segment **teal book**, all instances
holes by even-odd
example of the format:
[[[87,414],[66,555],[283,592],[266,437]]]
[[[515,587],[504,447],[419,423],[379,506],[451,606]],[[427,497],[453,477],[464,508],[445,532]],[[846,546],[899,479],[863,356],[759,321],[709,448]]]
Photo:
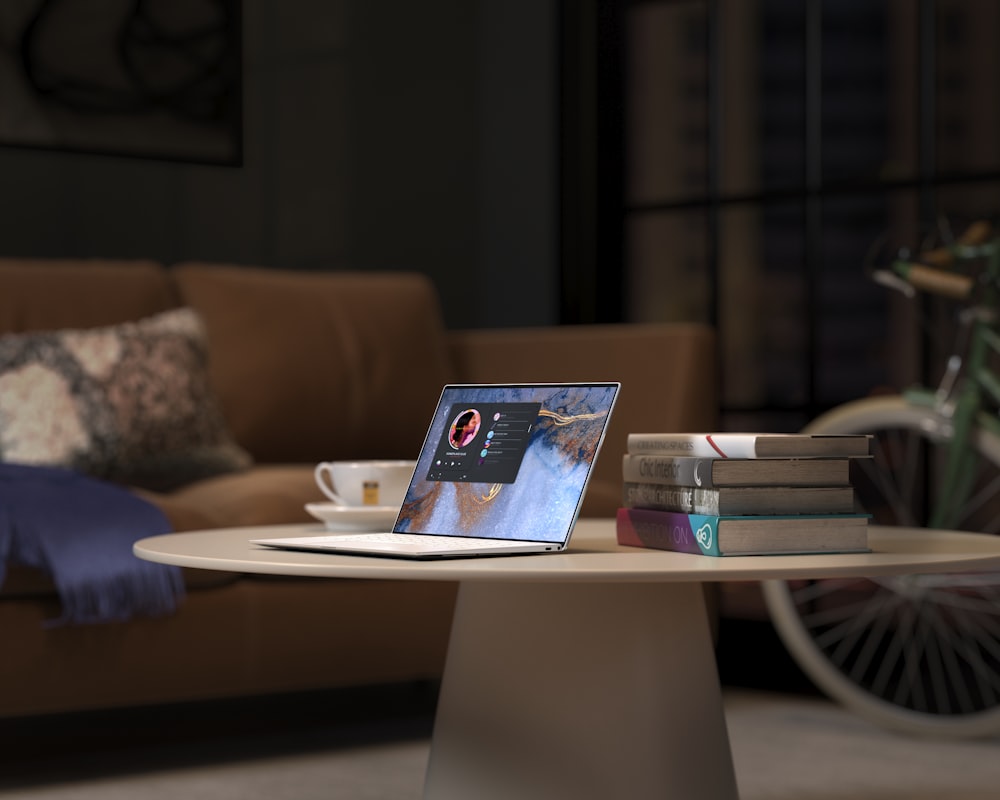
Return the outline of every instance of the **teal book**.
[[[868,552],[868,514],[768,515],[716,516],[652,509],[622,507],[618,509],[616,516],[616,534],[618,543],[622,545],[713,556],[799,554]]]

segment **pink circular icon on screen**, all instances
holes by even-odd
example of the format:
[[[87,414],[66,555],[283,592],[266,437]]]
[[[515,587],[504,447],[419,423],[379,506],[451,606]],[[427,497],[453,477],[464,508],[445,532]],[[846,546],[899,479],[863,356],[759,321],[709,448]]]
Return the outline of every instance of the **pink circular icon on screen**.
[[[449,443],[456,448],[462,448],[469,444],[475,437],[479,430],[482,420],[480,412],[475,409],[466,409],[459,414],[451,424],[449,435]]]

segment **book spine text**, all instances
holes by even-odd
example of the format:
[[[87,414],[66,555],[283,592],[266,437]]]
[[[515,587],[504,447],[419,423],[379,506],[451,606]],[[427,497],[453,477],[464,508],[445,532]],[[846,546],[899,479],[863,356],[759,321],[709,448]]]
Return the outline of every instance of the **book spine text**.
[[[711,517],[647,509],[619,508],[616,514],[616,533],[618,543],[624,545],[706,555],[720,555],[717,539],[717,521]]]

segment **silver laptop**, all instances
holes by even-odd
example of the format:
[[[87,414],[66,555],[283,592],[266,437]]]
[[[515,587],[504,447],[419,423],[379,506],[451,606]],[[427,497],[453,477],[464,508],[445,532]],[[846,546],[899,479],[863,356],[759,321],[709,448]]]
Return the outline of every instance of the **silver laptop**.
[[[333,533],[290,538],[256,539],[252,543],[275,548],[408,558],[448,558],[562,551],[567,547],[621,384],[603,383],[488,385],[449,385],[444,388],[427,433],[403,503],[391,533]]]

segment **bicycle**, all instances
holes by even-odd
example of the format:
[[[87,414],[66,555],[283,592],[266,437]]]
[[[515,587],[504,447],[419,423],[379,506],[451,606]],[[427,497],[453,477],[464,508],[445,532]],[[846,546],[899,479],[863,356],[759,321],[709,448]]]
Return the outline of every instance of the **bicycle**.
[[[769,613],[783,643],[806,674],[829,696],[878,725],[904,733],[958,737],[992,736],[1000,732],[1000,574],[909,575],[868,580],[770,581],[762,585]],[[953,244],[896,261],[873,277],[913,298],[919,290],[959,301],[960,337],[937,389],[917,387],[897,395],[870,397],[841,405],[814,420],[804,430],[811,433],[866,433],[872,435],[872,458],[857,461],[852,478],[860,504],[876,524],[957,529],[1000,534],[1000,381],[990,362],[1000,351],[997,310],[1000,293],[1000,241],[985,223],[977,223]],[[957,268],[980,267],[978,274]]]

